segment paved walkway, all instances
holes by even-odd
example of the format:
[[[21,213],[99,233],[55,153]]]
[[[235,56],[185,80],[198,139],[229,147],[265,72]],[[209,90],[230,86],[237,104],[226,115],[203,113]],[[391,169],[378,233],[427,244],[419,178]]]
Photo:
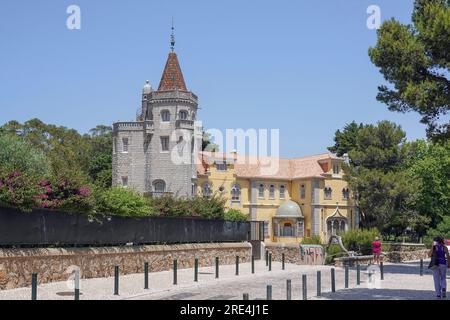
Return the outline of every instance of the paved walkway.
[[[242,300],[243,293],[248,293],[251,300],[258,299],[266,299],[266,285],[272,285],[272,298],[278,300],[286,300],[286,279],[292,279],[292,300],[302,299],[302,275],[307,274],[307,293],[308,299],[337,299],[364,300],[387,299],[434,299],[433,285],[431,273],[425,269],[424,276],[419,277],[419,263],[399,264],[385,264],[384,281],[379,281],[380,275],[375,273],[372,277],[373,282],[369,283],[366,267],[362,267],[360,287],[356,287],[356,268],[351,268],[349,274],[349,289],[344,289],[344,269],[336,267],[336,292],[331,293],[331,266],[300,266],[286,263],[286,270],[282,270],[280,263],[274,262],[272,266],[272,271],[268,271],[264,261],[256,261],[256,273],[251,275],[251,264],[245,263],[240,265],[240,276],[235,276],[235,265],[220,266],[220,279],[215,279],[214,267],[199,268],[199,283],[193,281],[194,276],[193,269],[186,269],[178,270],[178,285],[173,285],[173,271],[167,271],[150,274],[150,290],[143,290],[144,279],[143,274],[133,274],[120,277],[120,296],[113,296],[114,278],[87,279],[81,280],[81,299],[90,300],[116,300],[120,299],[149,300]],[[38,288],[38,299],[53,300],[73,300],[73,281],[42,284]],[[31,299],[31,288],[21,288],[10,290],[0,291],[0,300]],[[317,297],[316,291],[317,287],[316,282],[318,269],[322,275],[322,297]]]

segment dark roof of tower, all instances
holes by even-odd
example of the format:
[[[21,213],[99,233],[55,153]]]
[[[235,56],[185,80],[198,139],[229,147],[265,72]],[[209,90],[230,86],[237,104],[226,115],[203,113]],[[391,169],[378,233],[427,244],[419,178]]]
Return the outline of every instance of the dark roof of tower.
[[[166,64],[159,86],[158,91],[175,91],[173,90],[187,91],[182,72],[179,63],[177,56],[175,52],[170,52],[167,60]]]

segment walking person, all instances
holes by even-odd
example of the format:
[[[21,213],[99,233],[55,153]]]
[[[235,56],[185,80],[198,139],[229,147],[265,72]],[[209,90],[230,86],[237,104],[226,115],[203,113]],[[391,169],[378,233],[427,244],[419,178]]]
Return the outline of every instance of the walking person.
[[[446,276],[447,268],[450,267],[450,260],[449,251],[442,237],[435,237],[433,240],[433,245],[429,253],[431,260],[429,268],[433,270],[433,275],[436,294],[437,298],[446,298]]]
[[[376,236],[375,241],[372,242],[372,253],[374,258],[374,262],[379,265],[380,264],[381,250],[382,244],[378,236],[377,238]]]

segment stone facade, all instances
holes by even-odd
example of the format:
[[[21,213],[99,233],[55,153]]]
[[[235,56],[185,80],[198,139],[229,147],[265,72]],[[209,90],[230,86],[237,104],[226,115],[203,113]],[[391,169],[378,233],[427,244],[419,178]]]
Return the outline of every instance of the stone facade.
[[[198,258],[200,267],[210,266],[214,264],[215,257],[219,257],[221,264],[234,264],[236,255],[240,257],[240,261],[249,263],[252,251],[250,243],[219,243],[217,244],[190,244],[123,247],[76,248],[68,249],[59,248],[39,249],[0,249],[0,290],[31,286],[31,273],[37,273],[39,284],[58,281],[65,281],[71,276],[72,266],[78,266],[84,279],[114,276],[114,266],[119,265],[121,274],[143,273],[144,263],[148,261],[151,273],[172,269],[174,259],[178,259],[178,268],[192,268],[194,264],[194,259]]]

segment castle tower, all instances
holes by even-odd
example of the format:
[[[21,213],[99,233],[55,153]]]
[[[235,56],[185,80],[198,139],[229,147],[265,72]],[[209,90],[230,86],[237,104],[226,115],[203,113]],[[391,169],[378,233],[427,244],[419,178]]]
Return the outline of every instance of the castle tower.
[[[150,193],[153,197],[168,193],[181,197],[192,196],[196,189],[197,171],[194,159],[197,155],[195,140],[199,138],[194,136],[195,123],[198,107],[198,97],[187,89],[177,56],[174,49],[175,40],[172,32],[171,43],[171,51],[168,56],[158,89],[154,91],[147,80],[142,92],[142,106],[135,122],[118,122],[114,124],[113,184],[132,187],[141,192]]]

